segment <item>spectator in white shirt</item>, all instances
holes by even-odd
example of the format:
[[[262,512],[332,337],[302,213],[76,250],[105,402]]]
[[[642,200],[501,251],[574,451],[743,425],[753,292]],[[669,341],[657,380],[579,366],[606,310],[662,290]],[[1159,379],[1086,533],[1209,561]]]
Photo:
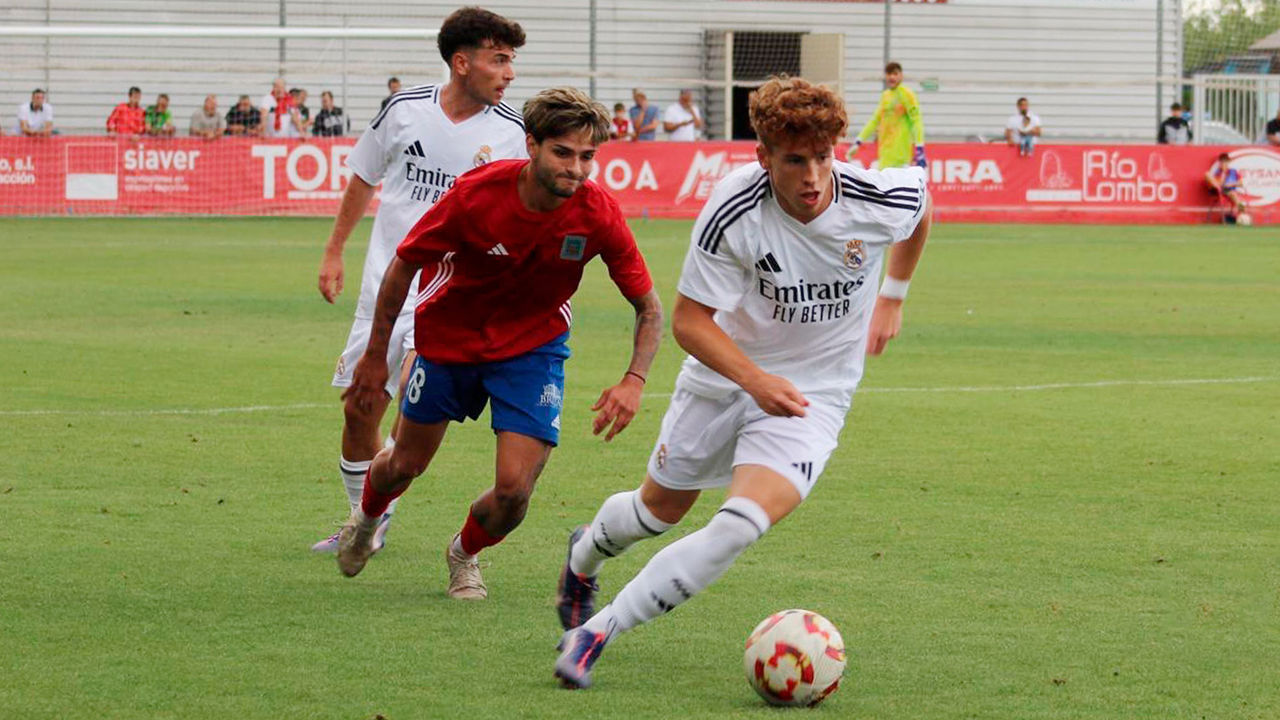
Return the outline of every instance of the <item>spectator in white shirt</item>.
[[[672,141],[693,141],[698,139],[704,126],[704,122],[700,112],[693,102],[693,90],[684,89],[680,93],[678,102],[668,107],[663,116],[663,126],[668,135],[668,139]]]
[[[32,137],[36,136],[47,137],[53,133],[53,109],[51,105],[45,102],[45,92],[37,87],[32,93],[30,102],[20,104],[17,113],[17,120],[14,127],[15,134]]]
[[[1019,156],[1028,157],[1032,155],[1036,141],[1041,135],[1041,121],[1039,116],[1029,110],[1029,103],[1027,98],[1023,97],[1018,99],[1016,105],[1018,112],[1010,116],[1005,128],[1005,139],[1008,144],[1019,148]]]

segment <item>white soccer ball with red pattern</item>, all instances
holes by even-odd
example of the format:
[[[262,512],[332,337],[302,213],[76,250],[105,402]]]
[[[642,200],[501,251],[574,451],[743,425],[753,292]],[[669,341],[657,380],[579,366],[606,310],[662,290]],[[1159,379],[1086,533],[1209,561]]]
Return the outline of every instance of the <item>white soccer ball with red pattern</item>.
[[[796,706],[814,706],[837,690],[846,665],[846,655],[842,637],[833,624],[818,613],[800,609],[789,609],[770,615],[756,627],[745,642],[744,667],[748,682],[764,700],[773,705]]]

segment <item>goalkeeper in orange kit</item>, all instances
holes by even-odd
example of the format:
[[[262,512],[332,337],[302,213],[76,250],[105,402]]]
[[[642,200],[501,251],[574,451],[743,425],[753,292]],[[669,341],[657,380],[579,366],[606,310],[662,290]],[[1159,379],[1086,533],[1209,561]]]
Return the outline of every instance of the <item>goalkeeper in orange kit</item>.
[[[873,135],[877,138],[879,168],[904,167],[911,165],[926,167],[924,144],[924,131],[917,97],[912,91],[902,85],[903,70],[898,62],[889,62],[885,68],[885,88],[873,115],[855,139],[848,152],[848,159],[852,161],[861,145]]]

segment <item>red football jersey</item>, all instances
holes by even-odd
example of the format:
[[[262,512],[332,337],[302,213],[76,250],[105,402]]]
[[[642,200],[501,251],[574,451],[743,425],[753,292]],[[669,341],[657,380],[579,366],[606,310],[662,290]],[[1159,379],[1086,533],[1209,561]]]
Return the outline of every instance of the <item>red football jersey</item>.
[[[458,178],[453,188],[417,222],[396,250],[402,260],[422,267],[415,317],[415,349],[424,359],[443,364],[474,363],[508,359],[541,346],[569,330],[572,318],[570,299],[579,285],[585,264],[598,255],[603,258],[611,278],[625,297],[635,299],[650,291],[653,281],[615,200],[589,180],[553,212],[532,212],[521,203],[517,189],[518,175],[529,160],[504,160],[487,164]]]

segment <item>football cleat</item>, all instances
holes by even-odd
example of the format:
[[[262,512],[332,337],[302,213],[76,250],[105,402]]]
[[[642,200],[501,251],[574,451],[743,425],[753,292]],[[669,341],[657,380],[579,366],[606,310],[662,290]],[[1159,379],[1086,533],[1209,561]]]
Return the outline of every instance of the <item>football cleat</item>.
[[[594,614],[594,597],[599,588],[595,577],[584,576],[573,572],[570,567],[570,558],[575,544],[589,528],[584,525],[574,530],[569,537],[568,552],[559,580],[557,596],[557,608],[562,626],[566,631],[579,626]]]
[[[586,689],[592,685],[591,672],[593,666],[599,657],[607,641],[607,634],[592,632],[583,628],[575,628],[565,632],[560,641],[561,654],[556,661],[554,675],[565,689]]]
[[[454,542],[452,540],[446,550],[446,559],[449,570],[450,579],[447,594],[455,599],[480,600],[487,598],[487,589],[480,573],[478,562],[474,556],[469,558],[456,555],[453,550]],[[458,534],[453,539],[457,540]]]
[[[337,561],[342,574],[352,578],[360,572],[373,552],[372,540],[380,523],[366,516],[357,508],[339,533],[339,539],[337,551]]]
[[[385,539],[391,519],[391,514],[388,512],[383,515],[375,532],[372,541],[373,550],[371,554],[375,554],[385,546]],[[336,553],[337,551],[341,532],[339,531],[324,539],[317,542],[311,546],[311,551],[318,553]]]

